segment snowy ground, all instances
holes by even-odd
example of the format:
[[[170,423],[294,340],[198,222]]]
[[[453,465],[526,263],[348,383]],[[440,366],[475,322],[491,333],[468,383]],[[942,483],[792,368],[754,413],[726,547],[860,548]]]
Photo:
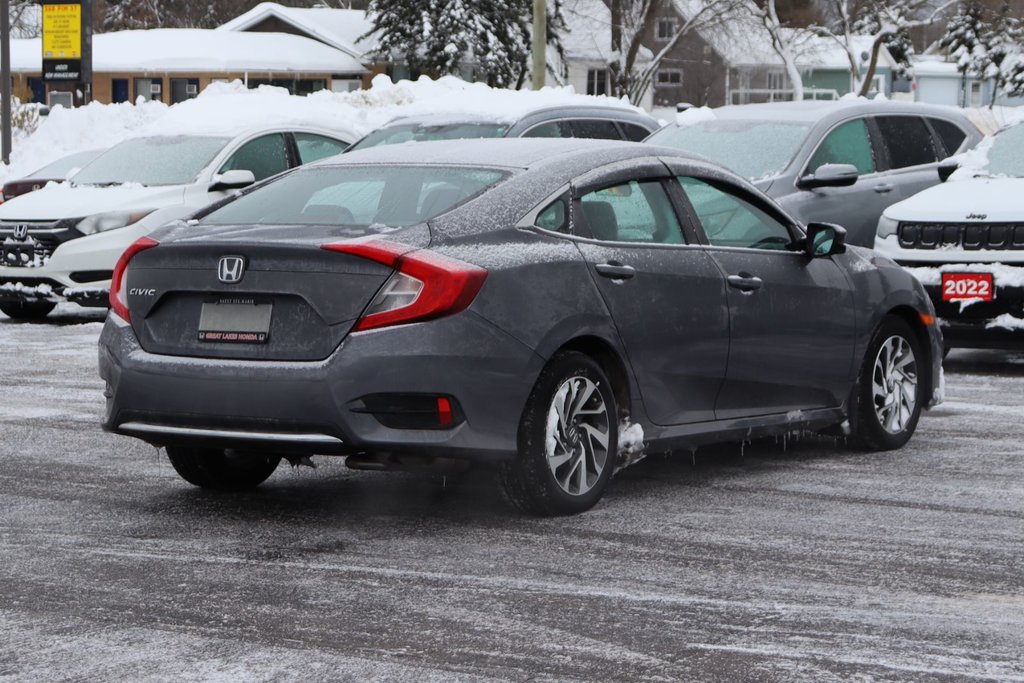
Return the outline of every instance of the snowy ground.
[[[1024,354],[954,352],[947,364],[947,403],[926,416],[909,447],[892,454],[851,453],[824,439],[730,447],[648,459],[622,473],[597,509],[572,519],[537,520],[517,517],[499,503],[485,476],[459,481],[353,472],[328,459],[316,471],[281,468],[259,492],[213,496],[183,484],[156,451],[140,443],[100,432],[101,386],[94,369],[99,319],[66,306],[57,326],[0,322],[0,680],[304,679],[309,680],[718,680],[723,681],[1024,680],[1024,446]]]

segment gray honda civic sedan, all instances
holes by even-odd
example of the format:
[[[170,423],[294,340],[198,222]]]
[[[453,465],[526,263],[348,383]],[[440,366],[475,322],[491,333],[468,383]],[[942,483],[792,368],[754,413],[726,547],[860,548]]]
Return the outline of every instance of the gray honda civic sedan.
[[[599,501],[615,469],[641,445],[659,451],[796,430],[833,430],[863,449],[895,449],[911,438],[922,410],[940,400],[941,339],[930,300],[919,283],[891,261],[871,251],[845,246],[842,227],[826,224],[799,225],[747,182],[719,167],[674,150],[624,142],[498,139],[372,148],[291,171],[139,240],[123,255],[112,278],[111,309],[100,340],[100,373],[106,384],[105,429],[165,447],[173,468],[189,483],[212,489],[244,489],[263,483],[283,458],[296,464],[314,454],[345,456],[351,467],[373,469],[429,468],[473,461],[493,462],[507,499],[526,512],[551,515],[581,512]]]

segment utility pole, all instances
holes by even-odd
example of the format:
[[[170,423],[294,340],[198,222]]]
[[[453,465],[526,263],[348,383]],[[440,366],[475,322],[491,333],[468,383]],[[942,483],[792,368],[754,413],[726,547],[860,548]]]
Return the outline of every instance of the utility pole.
[[[0,113],[2,132],[0,136],[0,150],[3,164],[9,164],[12,144],[11,111],[11,84],[10,49],[10,5],[9,0],[0,0],[0,100]]]
[[[533,0],[532,64],[532,82],[534,91],[540,89],[545,85],[546,65],[546,45],[547,41],[546,18],[546,0]],[[2,0],[6,3],[9,0]]]

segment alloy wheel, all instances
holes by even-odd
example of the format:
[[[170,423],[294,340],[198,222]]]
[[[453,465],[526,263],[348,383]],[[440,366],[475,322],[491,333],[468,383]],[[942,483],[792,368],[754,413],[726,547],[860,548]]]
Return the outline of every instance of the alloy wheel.
[[[890,434],[898,434],[906,429],[915,412],[918,380],[916,359],[913,348],[903,336],[895,335],[888,338],[881,346],[875,360],[872,375],[872,394],[875,412],[881,426]]]
[[[558,486],[568,494],[576,496],[585,494],[595,486],[608,463],[608,446],[610,426],[610,419],[605,401],[597,385],[590,378],[574,376],[563,381],[554,394],[548,412],[545,433],[545,452],[548,466]]]

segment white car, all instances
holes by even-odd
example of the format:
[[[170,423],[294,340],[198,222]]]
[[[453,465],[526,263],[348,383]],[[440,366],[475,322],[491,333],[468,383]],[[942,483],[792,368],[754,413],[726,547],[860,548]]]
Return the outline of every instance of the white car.
[[[1024,347],[1024,172],[1024,122],[1004,128],[958,160],[960,166],[946,183],[932,187],[886,209],[879,222],[874,248],[906,268],[920,280],[933,300],[947,347],[982,347],[1001,348]],[[939,170],[940,178],[952,172],[956,165],[948,164]]]
[[[13,318],[44,318],[59,302],[68,301],[85,306],[106,306],[111,275],[118,258],[133,241],[170,221],[184,217],[238,189],[301,164],[340,153],[358,136],[333,130],[291,127],[262,129],[241,134],[152,135],[127,139],[109,149],[77,172],[71,183],[53,184],[0,205],[0,311]]]

